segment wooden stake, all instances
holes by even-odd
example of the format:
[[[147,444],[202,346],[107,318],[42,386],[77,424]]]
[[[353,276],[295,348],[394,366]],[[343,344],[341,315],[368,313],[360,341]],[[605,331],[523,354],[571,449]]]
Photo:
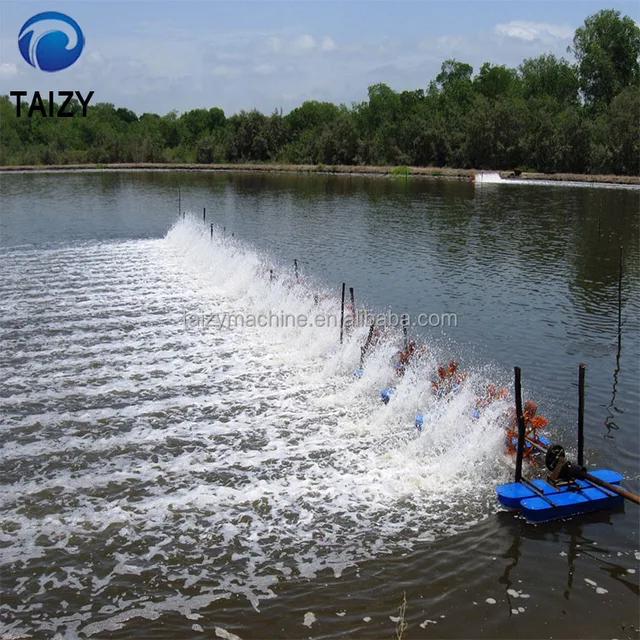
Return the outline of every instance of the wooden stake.
[[[373,321],[370,326],[369,334],[365,343],[363,347],[361,347],[361,351],[360,368],[363,369],[364,365],[364,359],[367,352],[370,346],[373,337],[375,325]]]
[[[584,465],[584,422],[585,370],[585,365],[580,362],[579,369],[579,392],[578,415],[578,442],[577,459],[579,467]]]
[[[340,334],[340,344],[344,343],[343,342],[344,324],[344,313],[345,297],[346,283],[342,282],[341,305],[341,311]]]
[[[351,287],[349,288],[352,311],[353,326],[355,327],[356,314],[355,303],[354,293],[354,289],[355,288]]]

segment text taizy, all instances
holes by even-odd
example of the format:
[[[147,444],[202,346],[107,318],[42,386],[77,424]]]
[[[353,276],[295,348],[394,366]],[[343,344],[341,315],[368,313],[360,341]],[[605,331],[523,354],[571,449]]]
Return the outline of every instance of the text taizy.
[[[36,90],[33,94],[28,111],[26,114],[30,119],[34,112],[38,112],[45,117],[74,117],[74,115],[81,115],[76,111],[70,111],[66,110],[75,95],[82,109],[82,117],[86,117],[88,104],[95,93],[92,89],[84,98],[80,91],[48,91],[48,105],[45,106],[40,92]],[[29,95],[28,91],[10,91],[10,95],[16,98],[16,116],[20,118],[23,114],[21,98]],[[59,97],[65,99],[58,107],[54,102],[54,92]]]

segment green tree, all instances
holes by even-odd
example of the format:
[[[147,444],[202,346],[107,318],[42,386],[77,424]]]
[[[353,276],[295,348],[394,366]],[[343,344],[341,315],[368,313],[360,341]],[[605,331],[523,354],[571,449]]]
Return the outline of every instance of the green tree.
[[[472,78],[473,66],[451,59],[443,62],[440,72],[429,88],[429,95],[434,101],[435,108],[441,113],[443,120],[443,126],[439,133],[441,142],[437,151],[437,164],[445,164],[458,167],[470,167],[469,159],[465,152],[467,141],[468,121],[475,95]]]
[[[210,114],[207,109],[202,108],[191,110],[182,114],[179,119],[179,124],[181,133],[181,137],[185,144],[190,147],[194,147],[198,139],[203,135],[210,133],[211,128],[210,123]]]
[[[609,148],[611,152],[613,172],[617,174],[636,175],[640,174],[640,92],[633,86],[624,90],[613,99],[608,112],[608,136]]]
[[[442,63],[441,70],[436,79],[436,84],[442,91],[466,91],[471,88],[471,79],[473,72],[473,67],[469,64],[460,62],[454,59],[447,59]]]
[[[121,107],[116,110],[116,115],[122,120],[127,123],[136,122],[138,119],[136,114],[132,111],[126,108]]]
[[[208,112],[208,128],[213,130],[220,127],[224,127],[226,122],[226,118],[223,110],[217,107],[211,107]]]
[[[521,82],[516,70],[502,65],[493,65],[487,62],[482,65],[477,76],[474,79],[474,88],[476,92],[491,100],[496,100],[505,96],[519,93],[521,86]]]
[[[640,55],[640,29],[633,19],[628,16],[621,17],[620,12],[612,9],[604,9],[586,18],[583,26],[577,29],[574,36],[572,50],[578,62],[581,86],[586,102],[597,106],[608,105],[624,88],[637,83],[640,75],[639,59]]]
[[[469,118],[467,144],[465,152],[471,166],[480,169],[511,169],[519,165],[522,161],[522,151],[521,146],[526,117],[526,106],[522,98],[490,100],[483,95],[477,95]]]
[[[552,54],[544,54],[535,58],[530,58],[523,61],[519,68],[523,90],[523,94],[526,99],[544,97],[549,97],[555,100],[560,107],[578,104],[579,98],[579,80],[575,70],[568,61],[563,58],[559,60]]]
[[[326,126],[320,139],[318,144],[319,152],[319,159],[322,163],[330,165],[349,165],[354,164],[357,150],[357,137],[352,115],[345,110],[335,119]]]
[[[228,120],[230,127],[230,131],[227,141],[226,155],[230,161],[265,161],[270,159],[269,150],[266,137],[266,116],[256,110],[244,111],[232,116]]]
[[[304,131],[320,129],[337,117],[339,110],[337,106],[329,102],[309,101],[305,101],[301,106],[294,109],[288,114],[284,118],[290,129],[291,133],[294,137],[299,135]]]

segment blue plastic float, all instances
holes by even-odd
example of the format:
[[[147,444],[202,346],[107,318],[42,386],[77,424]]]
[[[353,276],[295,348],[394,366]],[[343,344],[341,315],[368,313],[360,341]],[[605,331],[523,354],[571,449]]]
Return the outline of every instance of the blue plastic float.
[[[396,390],[392,388],[388,388],[380,391],[380,395],[383,402],[386,404],[388,403],[391,397],[391,396],[395,391]]]
[[[578,480],[562,483],[556,486],[542,479],[529,480],[524,480],[498,485],[496,491],[499,502],[507,508],[519,510],[521,515],[531,522],[541,522],[619,506],[624,503],[625,498],[586,480]],[[591,475],[612,485],[619,486],[622,475],[616,471],[604,469],[590,471]]]

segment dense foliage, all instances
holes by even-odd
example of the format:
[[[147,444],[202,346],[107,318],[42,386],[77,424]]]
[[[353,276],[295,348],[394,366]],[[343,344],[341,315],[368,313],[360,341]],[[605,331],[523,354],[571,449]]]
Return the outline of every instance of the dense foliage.
[[[606,173],[633,175],[640,173],[640,29],[632,19],[610,9],[589,16],[576,32],[571,50],[577,62],[573,64],[550,54],[524,60],[517,69],[484,63],[475,76],[471,65],[447,59],[435,80],[424,90],[396,92],[383,83],[369,87],[367,100],[350,107],[309,100],[286,115],[276,112],[267,116],[255,110],[226,117],[221,108],[195,109],[178,116],[175,111],[162,116],[146,113],[139,117],[132,111],[103,102],[89,107],[86,118],[15,117],[15,100],[0,96],[0,164],[44,164],[146,162],[272,162],[333,165],[346,164],[437,166],[485,169],[509,169],[517,167],[545,172]]]

